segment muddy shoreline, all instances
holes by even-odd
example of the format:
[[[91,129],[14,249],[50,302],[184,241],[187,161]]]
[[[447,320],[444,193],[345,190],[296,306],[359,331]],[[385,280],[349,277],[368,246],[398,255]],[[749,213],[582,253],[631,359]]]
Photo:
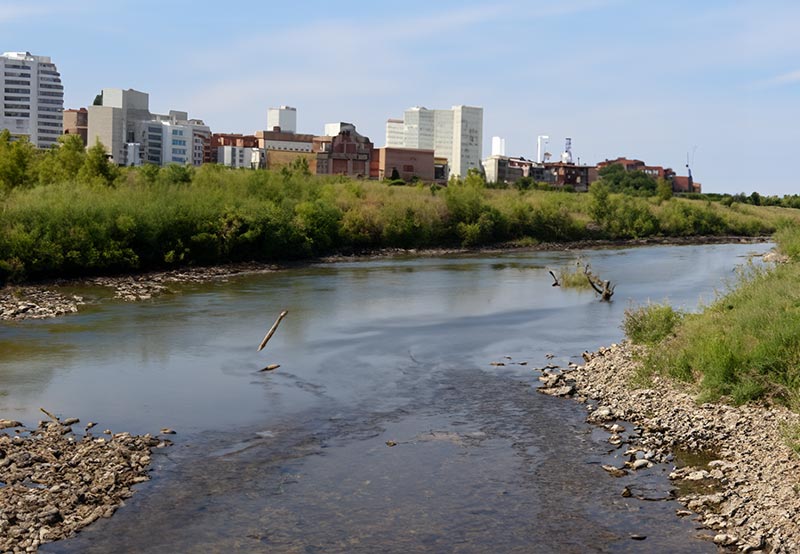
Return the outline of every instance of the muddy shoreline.
[[[623,454],[626,461],[621,466],[603,466],[612,478],[647,470],[657,464],[673,463],[676,452],[688,453],[689,464],[672,471],[669,476],[676,488],[677,500],[688,508],[677,512],[678,517],[693,517],[698,523],[715,531],[714,541],[723,551],[789,553],[800,552],[800,458],[787,439],[787,432],[800,430],[800,415],[780,406],[750,405],[736,407],[720,403],[697,404],[688,385],[656,376],[646,389],[631,384],[644,349],[625,343],[601,349],[595,354],[585,354],[587,364],[558,372],[542,374],[540,392],[552,395],[573,398],[585,403],[589,414],[586,421],[602,426],[609,432],[609,444]],[[618,422],[630,422],[636,427],[629,433]]]
[[[81,306],[98,300],[61,292],[59,289],[71,287],[96,286],[108,287],[114,298],[126,301],[142,301],[170,291],[170,285],[175,284],[221,280],[239,275],[272,272],[319,263],[327,263],[410,256],[429,257],[470,254],[488,254],[513,251],[563,251],[661,245],[692,245],[769,242],[770,237],[702,236],[683,237],[654,237],[626,240],[586,240],[563,243],[542,243],[524,247],[508,244],[472,249],[458,248],[418,249],[384,249],[362,252],[342,253],[325,257],[281,264],[261,263],[242,263],[203,267],[190,267],[172,270],[109,276],[54,280],[18,285],[11,285],[0,288],[0,321],[13,321],[50,318],[78,312]]]

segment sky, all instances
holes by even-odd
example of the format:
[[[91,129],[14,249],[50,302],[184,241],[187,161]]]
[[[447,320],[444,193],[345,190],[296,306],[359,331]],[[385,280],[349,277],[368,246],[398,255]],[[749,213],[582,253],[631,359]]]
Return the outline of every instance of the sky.
[[[687,159],[704,192],[753,192],[776,195],[800,193],[796,173],[785,168],[800,145],[800,3],[788,1],[686,0],[582,0],[560,1],[404,0],[329,2],[320,1],[224,3],[201,0],[0,0],[0,51],[24,51],[52,57],[63,77],[66,109],[89,105],[102,88],[131,88],[149,93],[151,111],[183,110],[209,124],[213,132],[253,133],[266,128],[266,108],[285,105],[297,107],[298,132],[321,134],[325,122],[350,121],[379,147],[385,144],[385,119],[401,117],[408,107],[447,108],[460,104],[484,107],[484,157],[490,153],[492,135],[505,138],[507,155],[535,158],[537,134],[550,136],[548,150],[557,156],[570,136],[574,156],[589,164],[622,156],[669,167],[685,176]]]

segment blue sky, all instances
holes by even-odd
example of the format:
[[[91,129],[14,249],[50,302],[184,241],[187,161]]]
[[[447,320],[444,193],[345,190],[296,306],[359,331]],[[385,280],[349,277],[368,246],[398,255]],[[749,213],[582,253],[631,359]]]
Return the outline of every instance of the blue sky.
[[[320,134],[325,122],[351,121],[380,147],[384,142],[385,120],[416,104],[437,109],[465,103],[484,107],[484,153],[488,155],[492,135],[505,137],[507,154],[534,158],[537,134],[551,136],[550,152],[559,153],[565,137],[572,137],[573,151],[585,164],[623,155],[674,168],[684,175],[687,152],[694,152],[693,173],[708,192],[800,193],[795,173],[782,164],[791,163],[800,142],[800,3],[772,1],[671,1],[657,2],[613,0],[531,1],[440,1],[258,2],[44,0],[0,1],[0,51],[24,51],[51,56],[63,75],[66,107],[86,106],[103,87],[133,88],[150,93],[151,111],[186,110],[218,131],[250,133],[266,127],[266,108],[288,103],[298,109],[298,131]]]

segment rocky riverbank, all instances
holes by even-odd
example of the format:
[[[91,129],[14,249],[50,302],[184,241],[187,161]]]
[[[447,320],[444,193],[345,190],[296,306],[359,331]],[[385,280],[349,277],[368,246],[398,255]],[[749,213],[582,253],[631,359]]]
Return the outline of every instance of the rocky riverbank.
[[[648,388],[639,388],[631,384],[642,349],[626,344],[601,349],[595,354],[585,353],[586,365],[562,371],[543,374],[541,392],[557,396],[573,397],[585,403],[589,412],[587,421],[603,426],[609,433],[609,443],[624,453],[624,465],[603,467],[612,477],[645,470],[661,463],[673,463],[675,454],[682,451],[695,460],[670,472],[670,477],[675,485],[677,498],[687,509],[677,512],[680,517],[695,517],[699,523],[716,531],[713,541],[726,551],[789,553],[800,552],[800,463],[796,449],[800,448],[800,416],[782,407],[750,406],[735,407],[719,403],[698,405],[686,385],[656,376]],[[617,422],[631,422],[635,427],[631,432]],[[625,487],[620,493],[628,497],[631,491]]]
[[[217,280],[223,281],[228,278],[247,273],[269,272],[277,270],[277,266],[253,263],[211,267],[192,268],[162,272],[155,272],[128,276],[100,277],[69,281],[56,281],[51,283],[25,286],[14,286],[0,289],[0,320],[44,319],[77,312],[81,305],[97,302],[98,299],[58,292],[65,287],[76,288],[91,286],[109,288],[114,298],[130,302],[148,300],[158,295],[171,292],[170,285],[185,283],[199,283]]]
[[[36,552],[41,544],[68,537],[101,517],[110,517],[126,498],[133,494],[132,486],[148,480],[147,469],[151,460],[151,449],[169,446],[169,441],[148,435],[134,437],[128,433],[112,433],[107,430],[97,436],[92,435],[93,423],[86,424],[82,437],[73,434],[73,428],[81,423],[75,418],[40,422],[36,429],[26,429],[20,422],[0,419],[0,428],[14,433],[0,435],[0,551],[12,553]]]

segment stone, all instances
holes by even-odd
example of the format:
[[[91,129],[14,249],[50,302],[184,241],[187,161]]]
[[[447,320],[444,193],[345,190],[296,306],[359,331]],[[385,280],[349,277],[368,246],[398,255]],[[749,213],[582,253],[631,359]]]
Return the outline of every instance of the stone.
[[[648,467],[649,463],[647,460],[643,459],[636,459],[632,464],[632,468],[635,470],[643,469]]]

